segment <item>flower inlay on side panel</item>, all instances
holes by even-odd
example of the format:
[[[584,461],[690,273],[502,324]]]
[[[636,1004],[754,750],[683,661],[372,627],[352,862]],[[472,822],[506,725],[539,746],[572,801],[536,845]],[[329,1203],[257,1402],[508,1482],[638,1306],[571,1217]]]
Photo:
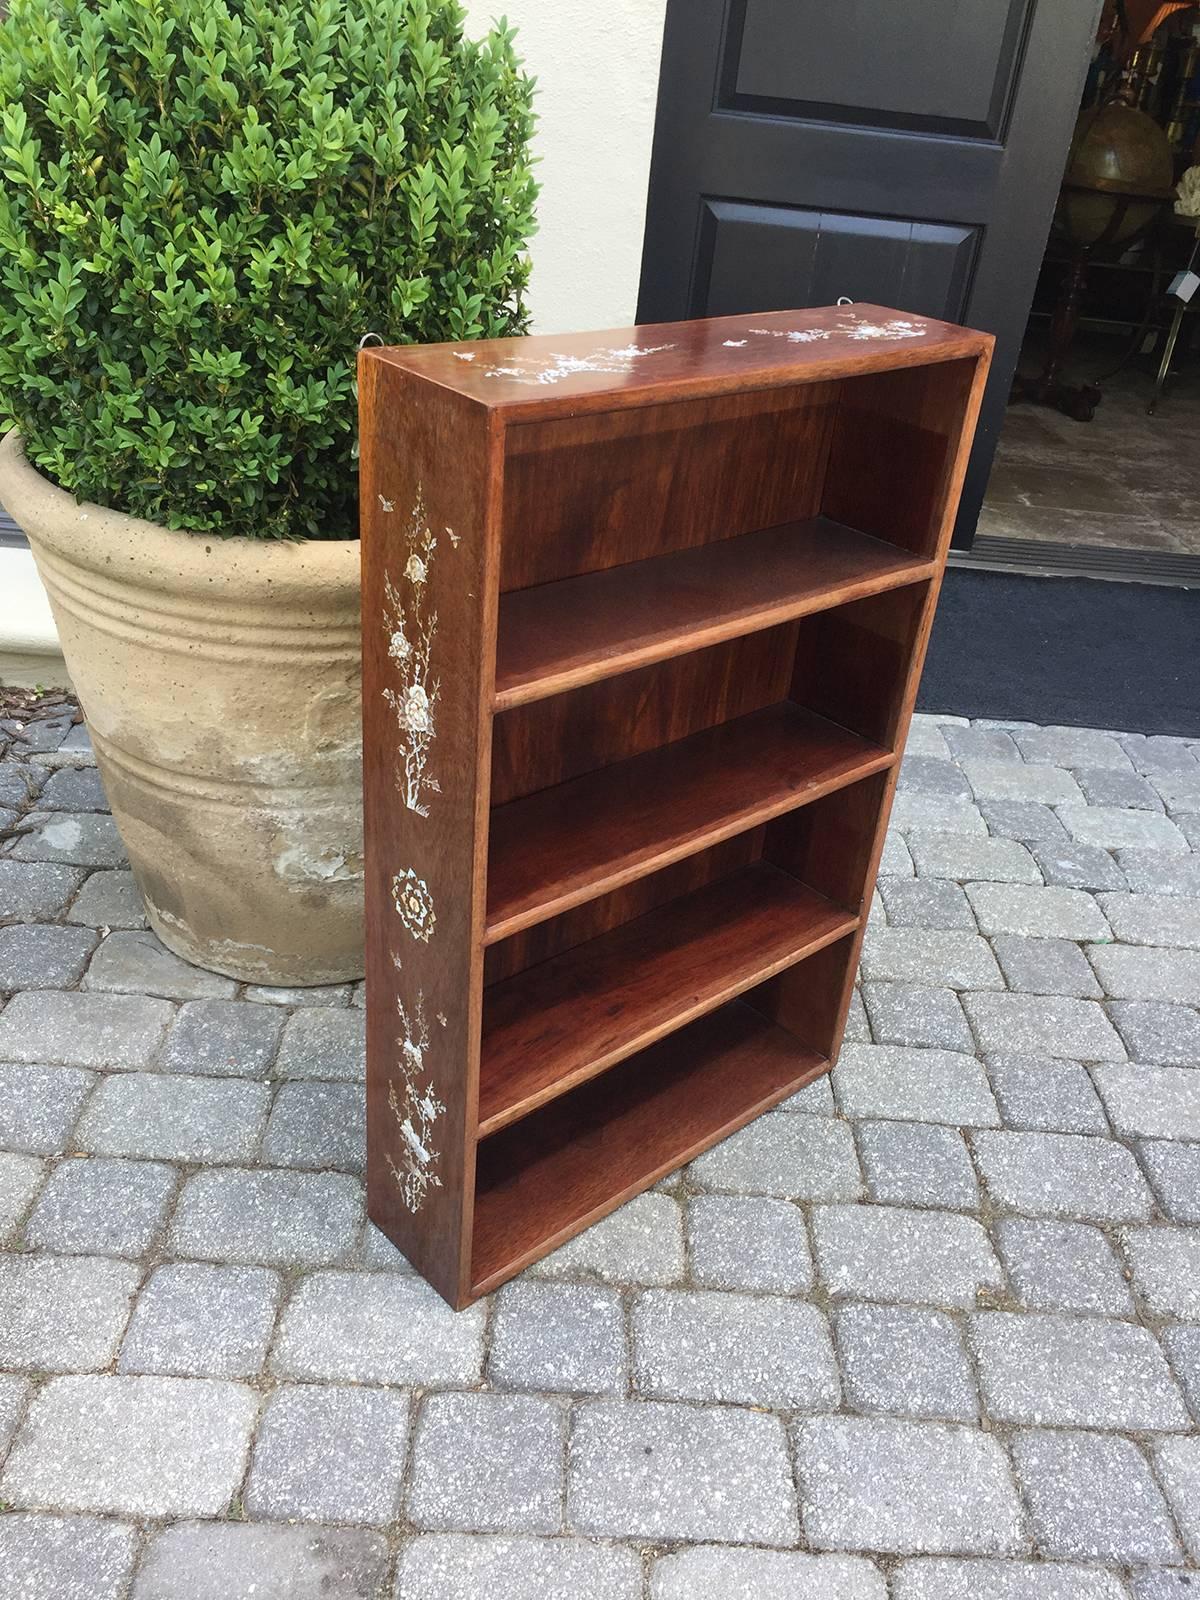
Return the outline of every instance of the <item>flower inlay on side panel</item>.
[[[413,869],[409,868],[393,876],[392,885],[394,903],[403,925],[414,939],[428,943],[434,930],[436,918],[431,894],[425,881],[419,877]]]
[[[442,1187],[436,1170],[441,1156],[433,1141],[435,1125],[447,1109],[433,1092],[428,1082],[425,1058],[430,1046],[430,1036],[424,1013],[423,994],[419,992],[411,1019],[402,1001],[397,998],[397,1009],[403,1032],[396,1042],[399,1047],[398,1067],[400,1084],[393,1081],[389,1090],[389,1107],[399,1127],[400,1141],[399,1159],[388,1156],[388,1164],[400,1190],[404,1205],[414,1215],[421,1207],[429,1187]]]
[[[441,792],[437,779],[426,770],[436,731],[436,712],[440,696],[440,680],[433,675],[431,658],[438,620],[430,595],[429,581],[437,540],[428,523],[421,489],[419,485],[405,541],[406,561],[398,584],[386,573],[384,579],[384,623],[389,658],[395,665],[399,686],[385,688],[383,694],[395,717],[398,730],[396,784],[408,809],[424,817],[430,813],[423,795]]]

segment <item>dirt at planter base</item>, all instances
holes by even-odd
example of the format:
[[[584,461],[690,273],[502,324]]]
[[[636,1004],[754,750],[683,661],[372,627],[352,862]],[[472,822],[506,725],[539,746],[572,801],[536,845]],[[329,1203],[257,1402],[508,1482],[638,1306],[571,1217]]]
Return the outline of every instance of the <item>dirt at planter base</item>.
[[[77,699],[65,691],[54,689],[30,689],[0,685],[0,737],[20,743],[27,724],[68,717],[73,724],[83,720]]]

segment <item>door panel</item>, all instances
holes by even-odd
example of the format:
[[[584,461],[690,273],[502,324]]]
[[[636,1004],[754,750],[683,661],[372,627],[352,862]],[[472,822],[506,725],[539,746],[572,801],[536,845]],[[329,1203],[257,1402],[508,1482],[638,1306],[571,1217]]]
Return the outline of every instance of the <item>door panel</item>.
[[[706,200],[698,264],[689,314],[693,316],[735,314],[751,303],[756,310],[776,310],[833,302],[842,296],[866,300],[881,276],[901,284],[905,310],[945,318],[948,306],[958,307],[950,320],[961,320],[966,288],[977,239],[975,228],[865,216],[850,216],[778,206]]]
[[[882,0],[668,0],[638,316],[647,321],[831,303],[841,295],[978,326],[997,335],[997,346],[963,498],[956,543],[970,543],[987,479],[1075,117],[1102,0],[926,0],[906,7]]]

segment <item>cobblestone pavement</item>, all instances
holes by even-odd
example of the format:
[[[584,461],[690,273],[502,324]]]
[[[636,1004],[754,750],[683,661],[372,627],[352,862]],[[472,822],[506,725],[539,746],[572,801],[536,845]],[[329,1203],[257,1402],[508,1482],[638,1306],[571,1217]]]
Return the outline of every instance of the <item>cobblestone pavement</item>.
[[[847,1044],[835,1073],[628,1206],[482,1305],[454,1317],[363,1218],[362,993],[347,986],[303,993],[247,989],[180,964],[148,934],[84,739],[64,723],[0,730],[0,829],[22,828],[0,848],[0,1577],[4,1600],[937,1600],[1189,1600],[1200,1581],[1200,742],[921,717],[914,727]]]

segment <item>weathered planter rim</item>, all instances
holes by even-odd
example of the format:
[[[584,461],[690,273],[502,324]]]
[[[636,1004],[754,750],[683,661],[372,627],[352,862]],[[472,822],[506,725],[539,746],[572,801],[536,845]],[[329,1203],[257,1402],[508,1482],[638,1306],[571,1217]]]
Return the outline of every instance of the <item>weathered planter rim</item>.
[[[269,585],[276,599],[291,602],[320,599],[313,585],[359,586],[360,541],[356,539],[261,540],[177,530],[75,497],[42,474],[28,459],[22,435],[14,427],[0,441],[0,480],[5,508],[30,538],[101,577],[128,583],[133,568],[138,586],[194,597],[218,597],[224,606],[259,605],[260,599],[247,600],[247,581]]]

